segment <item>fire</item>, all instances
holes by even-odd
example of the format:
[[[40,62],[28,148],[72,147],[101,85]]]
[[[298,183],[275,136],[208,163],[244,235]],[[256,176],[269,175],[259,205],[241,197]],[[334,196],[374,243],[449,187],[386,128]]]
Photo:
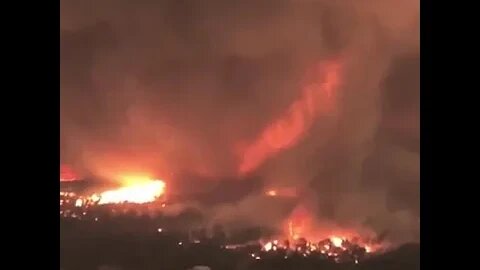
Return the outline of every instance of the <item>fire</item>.
[[[292,198],[297,196],[297,193],[295,188],[289,187],[276,187],[268,189],[267,189],[264,194],[267,196],[272,197],[277,197],[275,196],[284,197],[288,197]]]
[[[323,113],[327,113],[333,109],[335,105],[335,96],[340,80],[340,69],[341,65],[338,62],[335,61],[317,66],[311,72],[314,78],[303,87],[301,96],[293,102],[283,116],[275,120],[263,130],[258,138],[244,149],[242,149],[241,163],[239,169],[239,173],[248,173],[257,167],[274,154],[281,150],[289,148],[297,143],[303,135],[312,125],[317,116]]]
[[[75,201],[75,206],[78,207],[82,207],[83,203],[83,200],[80,198]]]
[[[380,243],[371,240],[375,234],[364,231],[360,234],[357,230],[339,227],[334,224],[326,222],[320,222],[316,221],[309,209],[305,205],[299,204],[292,212],[284,224],[284,232],[282,236],[290,241],[290,243],[299,243],[304,242],[317,244],[316,246],[311,244],[309,248],[312,252],[312,247],[319,252],[326,254],[331,253],[333,257],[339,250],[348,251],[354,246],[360,247],[364,249],[365,253],[371,253],[376,252],[384,248],[385,243]]]
[[[264,249],[265,251],[269,251],[272,250],[273,245],[272,242],[269,242],[264,245]]]
[[[330,239],[331,243],[336,247],[342,247],[343,241],[343,239],[339,237],[335,236],[332,236]]]
[[[158,180],[148,180],[148,181],[144,179],[138,182],[133,182],[133,180],[127,177],[129,185],[118,189],[102,192],[99,196],[98,204],[113,204],[126,202],[143,204],[142,203],[152,202],[156,199],[164,194],[165,190],[165,182]]]

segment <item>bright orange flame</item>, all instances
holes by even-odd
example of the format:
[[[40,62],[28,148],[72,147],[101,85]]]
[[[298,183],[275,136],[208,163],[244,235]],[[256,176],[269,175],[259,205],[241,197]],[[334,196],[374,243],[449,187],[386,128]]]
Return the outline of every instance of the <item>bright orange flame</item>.
[[[332,244],[336,247],[342,247],[343,241],[343,239],[339,237],[335,236],[331,236],[333,237],[330,237],[330,240]]]
[[[322,253],[333,252],[337,247],[345,250],[349,249],[348,242],[353,243],[365,248],[367,253],[375,252],[384,246],[383,244],[376,244],[376,245],[361,238],[359,232],[353,229],[349,229],[341,228],[334,224],[316,221],[309,209],[305,205],[299,204],[291,213],[285,225],[285,236],[288,235],[288,240],[292,241],[296,241],[302,238],[307,239],[310,243],[319,244],[318,247]],[[326,239],[330,241],[326,243],[322,241]]]
[[[99,195],[100,199],[99,198],[98,204],[111,204],[127,202],[134,203],[145,203],[152,202],[159,197],[164,194],[165,190],[165,182],[158,180],[149,180],[141,179],[140,182],[133,182],[132,178],[127,178],[131,185],[117,189],[104,192]]]
[[[268,242],[264,245],[263,249],[266,251],[270,251],[271,250],[273,246],[272,242]]]
[[[319,65],[314,68],[312,73],[314,78],[303,87],[301,97],[292,103],[284,115],[267,126],[256,140],[245,148],[240,150],[242,155],[239,170],[240,173],[248,173],[257,167],[274,154],[283,149],[289,148],[297,143],[303,135],[312,125],[315,119],[319,114],[331,111],[335,105],[335,93],[340,81],[340,64],[335,61]]]

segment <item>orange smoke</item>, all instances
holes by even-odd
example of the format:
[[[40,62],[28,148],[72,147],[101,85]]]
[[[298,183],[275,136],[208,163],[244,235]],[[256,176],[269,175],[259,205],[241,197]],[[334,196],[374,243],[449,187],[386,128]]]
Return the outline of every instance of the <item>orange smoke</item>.
[[[313,219],[308,210],[303,206],[299,204],[292,212],[289,217],[287,221],[286,227],[289,240],[296,240],[301,237],[308,237],[310,233],[309,232],[313,225]]]
[[[61,165],[60,170],[60,180],[61,182],[72,181],[78,180],[78,177],[70,167],[66,165]]]
[[[315,119],[320,115],[330,112],[335,108],[336,102],[336,94],[338,86],[340,82],[340,70],[341,66],[337,60],[317,65],[310,72],[308,80],[302,90],[302,95],[290,105],[284,115],[274,121],[264,129],[256,140],[241,151],[242,155],[239,170],[241,174],[250,172],[259,166],[267,159],[279,151],[283,149],[289,148],[296,144],[303,135],[312,125]]]

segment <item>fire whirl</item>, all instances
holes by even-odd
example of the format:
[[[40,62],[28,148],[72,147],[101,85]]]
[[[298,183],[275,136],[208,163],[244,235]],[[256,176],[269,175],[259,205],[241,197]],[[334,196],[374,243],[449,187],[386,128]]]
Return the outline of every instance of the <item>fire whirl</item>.
[[[247,147],[241,150],[241,162],[239,168],[241,174],[247,173],[255,169],[267,159],[274,155],[281,150],[289,148],[295,145],[311,127],[318,116],[332,112],[336,106],[336,93],[340,83],[341,73],[341,65],[337,60],[325,63],[321,63],[310,70],[307,82],[302,88],[301,96],[290,105],[283,116],[275,120],[263,130],[255,141],[247,145]]]

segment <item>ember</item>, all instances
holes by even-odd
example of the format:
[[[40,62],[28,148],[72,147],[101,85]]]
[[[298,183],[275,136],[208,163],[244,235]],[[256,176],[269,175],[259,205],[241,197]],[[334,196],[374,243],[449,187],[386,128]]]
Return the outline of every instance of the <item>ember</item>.
[[[271,197],[276,196],[277,196],[277,191],[275,190],[270,190],[266,192],[267,197],[268,196],[273,196]]]

